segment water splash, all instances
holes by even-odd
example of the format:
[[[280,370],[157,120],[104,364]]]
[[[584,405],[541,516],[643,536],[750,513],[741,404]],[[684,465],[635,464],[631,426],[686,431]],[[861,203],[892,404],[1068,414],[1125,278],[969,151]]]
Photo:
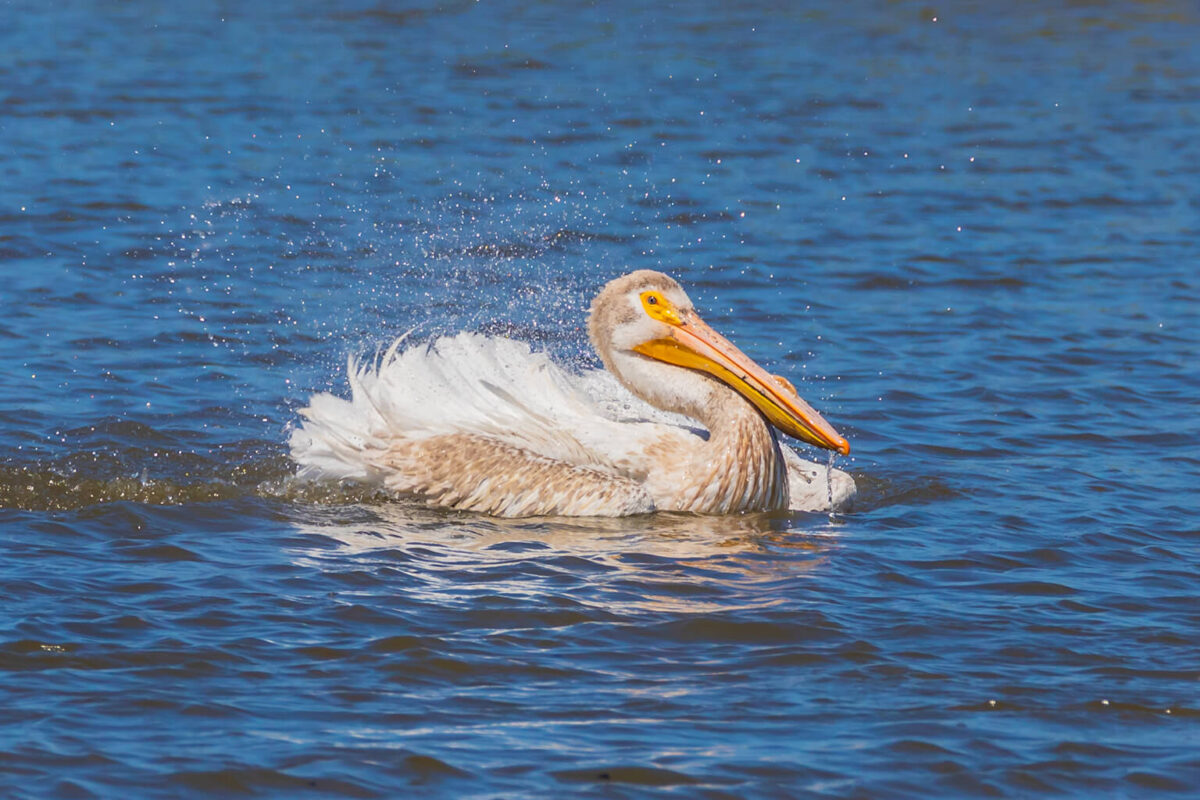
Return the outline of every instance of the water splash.
[[[833,496],[832,477],[836,455],[835,451],[830,451],[828,456],[826,476],[827,494],[827,503],[829,511],[828,515],[831,522],[836,521],[836,512],[834,507]]]

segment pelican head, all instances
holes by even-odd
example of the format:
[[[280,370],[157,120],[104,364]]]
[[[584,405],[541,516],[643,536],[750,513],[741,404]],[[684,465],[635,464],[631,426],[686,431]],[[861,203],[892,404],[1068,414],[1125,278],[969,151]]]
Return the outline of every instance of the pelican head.
[[[609,282],[592,302],[588,333],[605,366],[633,391],[657,406],[697,416],[695,404],[706,394],[699,384],[708,380],[697,373],[713,377],[752,403],[777,430],[819,447],[849,454],[849,443],[802,398],[785,378],[771,375],[701,319],[681,285],[667,275],[652,270],[639,270]]]

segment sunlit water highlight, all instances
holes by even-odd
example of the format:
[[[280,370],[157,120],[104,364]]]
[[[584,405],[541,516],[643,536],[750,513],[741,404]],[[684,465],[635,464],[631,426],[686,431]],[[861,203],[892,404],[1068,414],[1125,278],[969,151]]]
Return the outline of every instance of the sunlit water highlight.
[[[1200,312],[1200,48],[1200,18],[1193,4],[843,4],[839,6],[470,4],[416,8],[303,2],[289,7],[12,5],[0,30],[0,298],[0,537],[0,794],[7,797],[426,796],[1190,796],[1200,781],[1200,605]],[[860,499],[850,514],[505,521],[408,508],[353,488],[294,485],[284,442],[313,391],[343,392],[346,356],[371,353],[412,328],[418,341],[466,329],[519,337],[574,368],[595,364],[582,329],[588,301],[605,279],[641,266],[672,272],[718,329],[800,390],[850,441]]]

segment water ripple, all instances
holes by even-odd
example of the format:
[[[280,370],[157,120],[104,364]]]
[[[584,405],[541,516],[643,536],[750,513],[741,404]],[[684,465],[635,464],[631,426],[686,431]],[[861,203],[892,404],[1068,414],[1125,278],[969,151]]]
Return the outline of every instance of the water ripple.
[[[206,15],[184,7],[34,10],[7,15],[1,50],[0,259],[4,265],[0,399],[0,596],[0,768],[12,797],[259,796],[863,796],[1189,795],[1200,766],[1193,752],[1197,563],[1197,198],[1197,15],[1185,2],[1095,8],[1049,6],[1017,15],[978,1],[932,11],[902,4],[655,7],[469,4],[407,9],[303,2],[269,21],[251,6]],[[592,363],[585,314],[597,285],[641,266],[674,272],[714,326],[796,386],[851,437],[859,501],[851,513],[505,521],[410,507],[353,487],[295,485],[284,442],[313,391],[344,392],[344,363],[416,327],[417,338],[470,329],[523,339],[569,364]]]

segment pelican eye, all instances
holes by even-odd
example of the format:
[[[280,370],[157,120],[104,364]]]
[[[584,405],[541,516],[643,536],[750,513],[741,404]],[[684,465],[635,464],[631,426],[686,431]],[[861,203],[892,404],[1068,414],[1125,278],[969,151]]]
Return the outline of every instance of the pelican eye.
[[[651,290],[641,293],[640,298],[644,309],[647,315],[653,319],[673,325],[679,325],[683,324],[678,312],[671,302],[659,292]]]

